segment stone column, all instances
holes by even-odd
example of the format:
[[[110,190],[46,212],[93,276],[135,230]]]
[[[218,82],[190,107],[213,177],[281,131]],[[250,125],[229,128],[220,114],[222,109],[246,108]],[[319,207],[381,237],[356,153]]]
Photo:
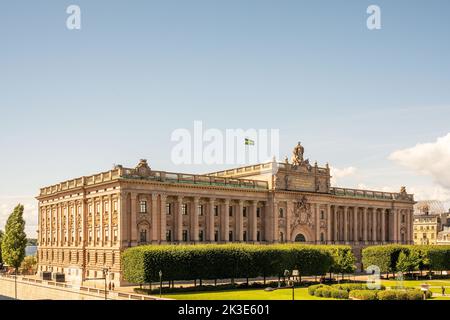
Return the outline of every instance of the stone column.
[[[108,237],[109,241],[108,240],[108,245],[111,246],[113,245],[113,204],[112,195],[109,195],[108,199],[109,203],[108,205],[109,211],[109,215],[108,219],[109,223],[108,231],[109,233]]]
[[[279,205],[278,201],[274,200],[273,207],[272,215],[273,219],[273,239],[275,242],[279,242],[280,241],[279,232]]]
[[[363,207],[363,239],[366,243],[368,240],[368,228],[369,226],[367,214],[367,207]]]
[[[293,230],[291,230],[291,225],[294,213],[294,205],[295,205],[294,201],[287,201],[286,216],[286,226],[285,230],[286,234],[285,239],[287,242],[291,242],[292,241],[291,237]]]
[[[249,240],[252,241],[257,241],[257,204],[258,202],[252,199],[250,207],[249,219],[248,224],[250,228]]]
[[[182,241],[183,227],[183,216],[182,212],[183,202],[183,198],[182,196],[178,196],[177,201],[176,219],[175,226],[175,236],[176,236],[175,240],[180,241]]]
[[[392,211],[393,217],[392,216],[393,222],[393,228],[392,232],[393,236],[393,240],[396,244],[398,241],[398,235],[397,231],[398,227],[398,221],[397,217],[399,213],[399,209],[395,209]]]
[[[332,224],[331,220],[332,218],[330,204],[328,204],[326,205],[327,221],[327,242],[329,243],[333,240],[332,237]]]
[[[135,193],[131,193],[131,213],[130,211],[131,217],[131,244],[132,246],[137,245],[138,238],[137,233],[137,194]]]
[[[372,241],[377,241],[377,209],[375,208],[373,208],[372,215]]]
[[[167,195],[165,194],[160,194],[160,224],[159,239],[160,243],[165,243],[166,241],[167,224],[166,217],[167,219],[166,207]],[[172,233],[172,237],[174,236]]]
[[[158,217],[162,217],[158,214],[158,207],[157,203],[158,199],[158,194],[156,193],[152,193],[151,196],[151,224],[152,238],[152,242],[158,242],[159,238],[160,230],[160,225]]]
[[[129,237],[127,225],[127,219],[128,215],[127,208],[127,197],[126,193],[122,192],[119,194],[118,201],[118,235],[119,245],[120,247],[124,246],[128,243],[129,239]]]
[[[96,219],[96,205],[95,198],[93,198],[91,203],[92,207],[91,217],[92,221],[92,245],[95,246],[97,245],[97,235],[96,228],[97,230]],[[131,236],[129,232],[128,234],[129,246],[131,245],[130,240],[131,242]]]
[[[358,236],[358,226],[359,228],[358,221],[358,207],[354,207],[353,216],[354,214],[353,221],[353,240],[354,242],[358,242],[359,241]]]
[[[315,223],[316,239],[316,243],[319,243],[320,241],[320,207],[318,203],[316,203],[315,205],[314,203],[315,219]]]
[[[84,247],[86,244],[86,209],[85,200],[81,200],[80,204],[81,208],[81,235],[80,244],[84,249]]]
[[[409,210],[409,219],[408,228],[409,232],[408,239],[408,244],[412,244],[413,240],[413,227],[414,219],[413,210]]]
[[[381,211],[382,212],[381,219],[381,241],[384,243],[386,240],[386,234],[385,221],[386,223],[385,217],[386,213],[386,209],[383,208]]]
[[[223,241],[228,242],[229,237],[229,210],[230,200],[225,198],[224,202],[221,207],[221,221],[220,225],[221,229],[220,236],[220,240]]]
[[[209,241],[214,241],[215,229],[215,217],[214,213],[215,203],[215,198],[209,198],[208,209],[207,230],[207,238],[205,238]]]
[[[349,239],[348,234],[348,207],[346,206],[344,206],[344,224],[343,222],[344,228],[344,241],[347,242],[348,242]]]
[[[199,200],[200,201],[199,197],[194,197],[193,203],[194,209],[192,212],[193,215],[191,220],[192,224],[191,228],[193,235],[189,238],[195,242],[199,242],[199,218],[200,210],[199,206],[200,204]]]
[[[334,241],[339,241],[338,236],[338,210],[340,208],[336,205],[334,205],[334,237]]]
[[[264,224],[264,234],[265,234],[264,238],[266,242],[271,242],[274,240],[273,237],[273,202],[269,200],[264,203],[264,214],[263,218]]]
[[[239,199],[238,203],[236,215],[235,219],[235,223],[236,229],[235,227],[236,233],[236,237],[235,237],[237,241],[243,241],[243,201]]]

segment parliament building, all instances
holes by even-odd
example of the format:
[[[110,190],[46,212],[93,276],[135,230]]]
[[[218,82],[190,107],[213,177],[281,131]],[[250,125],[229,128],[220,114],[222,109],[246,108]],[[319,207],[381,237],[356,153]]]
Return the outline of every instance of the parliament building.
[[[299,143],[294,149],[291,161],[287,159],[281,163],[275,161],[200,175],[151,170],[146,160],[141,160],[135,168],[128,168],[118,165],[109,171],[70,180],[54,185],[42,188],[38,197],[39,205],[38,263],[40,272],[64,273],[67,279],[83,280],[103,277],[103,270],[108,269],[108,279],[117,286],[123,283],[120,260],[121,251],[129,247],[146,244],[179,244],[244,242],[265,244],[298,242],[312,244],[349,244],[357,251],[368,245],[392,243],[413,244],[413,195],[407,193],[404,187],[397,193],[339,188],[330,186],[330,170],[328,165],[320,167],[303,158],[304,147]]]

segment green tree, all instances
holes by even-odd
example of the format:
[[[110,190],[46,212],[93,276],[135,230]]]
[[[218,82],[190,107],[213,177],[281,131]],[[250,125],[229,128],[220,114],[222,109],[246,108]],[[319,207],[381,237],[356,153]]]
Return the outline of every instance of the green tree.
[[[25,257],[25,249],[27,241],[25,232],[24,230],[25,226],[25,222],[23,218],[23,213],[24,209],[23,205],[19,204],[14,209],[10,216],[8,217],[5,228],[5,232],[2,241],[2,253],[4,261],[7,265],[14,267],[17,271]]]
[[[4,234],[2,230],[0,230],[0,264],[3,263],[2,254],[2,241]]]
[[[37,260],[35,256],[26,256],[22,262],[20,267],[22,275],[23,274],[34,274],[36,271],[37,264]]]
[[[404,273],[410,273],[413,271],[417,271],[419,268],[421,261],[421,259],[417,251],[413,250],[408,253],[404,251],[400,252],[396,266],[396,269]]]

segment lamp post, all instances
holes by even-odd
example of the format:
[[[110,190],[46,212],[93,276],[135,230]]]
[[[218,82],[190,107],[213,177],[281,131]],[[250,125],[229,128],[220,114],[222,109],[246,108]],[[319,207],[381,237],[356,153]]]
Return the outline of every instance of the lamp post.
[[[162,276],[163,274],[161,270],[159,271],[160,285],[160,299],[162,296]]]
[[[107,293],[108,295],[107,288],[107,275],[109,274],[110,268],[111,267],[105,267],[104,269],[103,267],[104,283],[104,288],[105,296],[105,300],[107,300]]]
[[[293,279],[291,282],[290,278],[290,274],[289,270],[285,270],[284,273],[284,277],[286,278],[287,276],[288,280],[287,278],[287,283],[291,283],[292,293],[292,300],[295,300],[295,288]],[[285,286],[288,287],[289,287],[289,285]]]

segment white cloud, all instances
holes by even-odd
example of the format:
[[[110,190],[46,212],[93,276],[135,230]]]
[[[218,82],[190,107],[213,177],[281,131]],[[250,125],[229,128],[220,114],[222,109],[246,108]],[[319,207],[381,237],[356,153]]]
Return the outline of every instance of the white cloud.
[[[427,143],[420,143],[413,147],[393,152],[389,157],[389,159],[405,167],[410,169],[419,174],[430,176],[436,184],[446,189],[450,189],[450,132],[446,136],[438,138],[435,142]]]
[[[24,219],[26,223],[25,226],[25,230],[27,237],[32,238],[36,238],[37,236],[36,232],[37,228],[38,218],[38,213],[37,200],[32,196],[0,196],[0,229],[4,230],[5,225],[6,221],[16,205],[20,203],[24,205]]]
[[[333,185],[337,185],[338,183],[338,179],[346,177],[354,176],[355,175],[357,170],[356,169],[356,168],[351,166],[349,167],[348,167],[341,169],[333,167],[330,167],[331,180],[331,184]]]

